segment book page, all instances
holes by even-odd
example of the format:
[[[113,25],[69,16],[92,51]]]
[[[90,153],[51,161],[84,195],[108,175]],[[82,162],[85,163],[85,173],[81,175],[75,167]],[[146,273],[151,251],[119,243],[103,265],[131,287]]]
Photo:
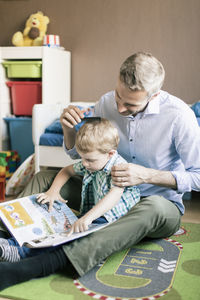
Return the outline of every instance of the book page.
[[[73,233],[72,235],[68,236],[71,226],[78,218],[66,204],[56,200],[54,203],[53,208],[51,212],[48,211],[48,204],[39,204],[36,200],[38,195],[33,195],[1,203],[0,204],[0,217],[10,232],[16,239],[20,246],[25,245],[31,248],[38,248],[56,246],[87,235],[108,225],[110,223],[100,224],[91,224],[88,230],[80,233]]]
[[[73,240],[83,237],[91,233],[101,229],[109,225],[109,223],[104,223],[106,224],[93,224],[89,225],[89,229],[86,231],[79,233],[73,233],[72,235],[68,236],[68,234],[69,230],[53,234],[40,239],[34,240],[29,242],[26,246],[32,248],[40,248],[44,247],[55,246],[66,243]]]
[[[42,239],[60,232],[63,232],[70,228],[71,224],[72,224],[78,219],[75,215],[67,205],[59,201],[55,201],[52,211],[48,212],[48,204],[41,205],[37,203],[36,199],[37,195],[33,195],[26,197],[1,203],[0,206],[0,216],[2,220],[8,229],[18,242],[20,246],[33,240]]]

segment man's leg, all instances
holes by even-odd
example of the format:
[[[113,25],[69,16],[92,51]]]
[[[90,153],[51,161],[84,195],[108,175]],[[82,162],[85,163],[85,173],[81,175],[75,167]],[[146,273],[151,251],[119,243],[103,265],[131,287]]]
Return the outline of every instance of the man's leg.
[[[178,208],[171,202],[160,196],[150,196],[143,199],[124,216],[112,224],[98,231],[80,239],[74,241],[63,246],[63,248],[67,256],[78,273],[82,276],[96,265],[113,253],[132,246],[141,241],[144,237],[163,238],[170,236],[179,229],[181,218]]]
[[[24,189],[18,196],[18,198],[19,198],[47,191],[51,185],[57,173],[57,171],[55,170],[46,170],[36,173],[34,176]]]
[[[57,174],[57,171],[53,170],[46,170],[37,173],[34,176],[25,188],[18,196],[18,198],[24,197],[27,196],[34,194],[41,193],[47,191],[50,187],[54,179]],[[76,210],[79,210],[81,198],[82,178],[78,176],[73,176],[61,189],[61,195],[64,199],[68,200],[68,206]]]

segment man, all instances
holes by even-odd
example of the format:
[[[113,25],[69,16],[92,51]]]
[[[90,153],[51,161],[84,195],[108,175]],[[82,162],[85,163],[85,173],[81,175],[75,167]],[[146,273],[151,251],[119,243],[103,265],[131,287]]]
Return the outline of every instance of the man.
[[[95,106],[94,115],[108,119],[118,128],[120,139],[118,153],[128,161],[128,165],[121,164],[112,168],[112,175],[113,183],[120,187],[136,185],[140,188],[142,199],[124,216],[112,224],[101,230],[81,239],[74,241],[51,253],[47,256],[23,260],[12,267],[7,263],[0,263],[0,271],[4,272],[4,278],[9,277],[12,271],[20,270],[20,279],[16,274],[11,284],[24,281],[34,277],[45,276],[63,268],[67,268],[70,261],[80,276],[84,274],[108,256],[115,252],[131,246],[137,243],[145,237],[156,238],[164,238],[171,235],[178,230],[184,210],[182,199],[182,193],[192,190],[200,191],[200,130],[192,110],[181,100],[161,90],[164,81],[165,73],[162,64],[151,54],[140,52],[131,56],[122,64],[115,91],[105,94]],[[61,115],[66,152],[76,158],[76,149],[74,148],[75,136],[74,126],[80,122],[83,117],[83,111],[71,105]],[[20,196],[41,192],[47,190],[55,175],[49,173],[48,177],[41,173],[38,173]],[[63,187],[62,196],[73,187],[73,182],[67,186]],[[0,289],[6,287],[9,283],[1,282]],[[34,264],[34,271],[30,268]]]

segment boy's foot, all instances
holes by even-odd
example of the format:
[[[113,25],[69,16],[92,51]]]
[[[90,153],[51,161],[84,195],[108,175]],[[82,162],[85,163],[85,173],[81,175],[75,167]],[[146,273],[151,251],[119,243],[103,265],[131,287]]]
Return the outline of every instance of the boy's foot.
[[[4,238],[0,238],[0,247],[1,245],[8,246],[9,246],[9,244],[8,240]]]
[[[20,260],[20,255],[19,255],[17,247],[10,245],[9,243],[6,239],[0,238],[0,261],[11,262],[16,262]]]

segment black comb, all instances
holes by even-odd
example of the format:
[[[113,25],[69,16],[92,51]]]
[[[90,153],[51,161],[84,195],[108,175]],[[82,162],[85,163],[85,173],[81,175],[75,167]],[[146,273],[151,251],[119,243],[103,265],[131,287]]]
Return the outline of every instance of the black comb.
[[[83,121],[87,121],[91,122],[94,121],[101,121],[101,117],[85,117],[81,120]]]

